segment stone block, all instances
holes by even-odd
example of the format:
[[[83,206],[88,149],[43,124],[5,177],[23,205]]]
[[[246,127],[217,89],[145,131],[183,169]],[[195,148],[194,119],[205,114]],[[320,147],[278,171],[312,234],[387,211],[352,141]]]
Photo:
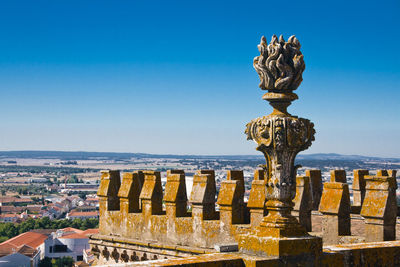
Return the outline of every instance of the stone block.
[[[331,170],[330,173],[330,182],[347,183],[346,173],[345,170]]]
[[[215,219],[215,199],[216,191],[215,180],[215,176],[210,173],[206,174],[195,174],[193,180],[193,185],[191,194],[190,199],[192,206],[192,216],[201,218],[201,220],[206,220]]]
[[[140,207],[139,198],[142,187],[142,182],[144,178],[144,175],[142,171],[136,171],[132,173],[123,173],[122,183],[120,188],[118,192],[118,196],[120,199],[120,208],[121,212],[125,213],[129,213],[140,212]]]
[[[305,175],[306,176],[310,177],[311,187],[312,196],[313,210],[318,210],[321,197],[322,193],[322,186],[323,188],[322,181],[321,170],[320,170],[314,169],[316,170],[306,170]]]
[[[238,245],[237,243],[233,243],[231,244],[216,244],[214,247],[215,250],[219,252],[234,252],[238,251]]]
[[[180,170],[176,170],[172,171],[167,171],[167,181],[165,187],[165,192],[164,199],[166,207],[166,213],[169,218],[181,217],[185,217],[187,213],[187,196],[186,189],[185,176],[184,171]]]
[[[312,197],[310,181],[310,177],[304,176],[297,176],[296,179],[296,195],[293,201],[294,203],[294,207],[292,213],[298,220],[301,225],[305,228],[308,233],[312,231],[311,219],[312,203]]]
[[[365,176],[366,184],[366,194],[360,215],[365,218],[365,238],[366,242],[382,241],[395,240],[395,229],[397,212],[396,191],[396,181],[394,177],[390,176]]]
[[[250,211],[250,222],[252,227],[258,226],[261,222],[263,218],[267,213],[265,206],[266,198],[266,182],[265,171],[261,169],[257,169],[254,173],[254,177],[251,188],[249,198],[247,205]]]
[[[337,244],[339,240],[339,236],[350,235],[351,224],[350,219],[350,197],[349,192],[348,185],[344,183],[329,182],[324,184],[324,186],[320,205],[319,210],[323,215],[322,222],[322,228],[324,244]]]
[[[210,182],[209,187],[210,185],[210,191],[215,192],[214,195],[214,204],[216,200],[216,188],[215,175],[215,171],[213,170],[198,170],[196,173],[200,175],[206,174],[210,175]]]
[[[217,203],[220,207],[220,219],[222,224],[227,227],[232,224],[239,224],[244,222],[244,177],[242,171],[227,171],[227,180],[223,181],[221,184],[220,192],[219,193]]]
[[[154,215],[159,215],[163,213],[162,208],[162,203],[163,195],[160,172],[156,171],[143,171],[144,175],[144,181],[142,190],[140,195],[140,199],[142,203],[142,212],[145,216]]]
[[[119,210],[120,208],[120,204],[118,194],[120,187],[121,183],[120,176],[120,172],[116,170],[102,170],[101,173],[101,178],[99,188],[97,194],[99,197],[99,202],[100,210],[106,211]]]

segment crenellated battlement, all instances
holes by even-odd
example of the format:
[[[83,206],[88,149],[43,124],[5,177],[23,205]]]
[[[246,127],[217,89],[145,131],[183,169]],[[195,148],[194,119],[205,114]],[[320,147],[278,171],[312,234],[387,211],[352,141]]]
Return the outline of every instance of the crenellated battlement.
[[[248,202],[244,202],[244,179],[243,172],[237,170],[227,171],[226,180],[222,181],[218,196],[216,192],[215,172],[211,170],[197,171],[193,178],[193,185],[189,199],[187,195],[185,173],[181,170],[171,170],[167,172],[165,191],[162,187],[160,171],[137,171],[122,174],[122,179],[119,171],[102,171],[98,194],[100,201],[100,232],[91,239],[93,250],[98,255],[100,262],[116,262],[137,257],[149,259],[164,257],[169,258],[215,252],[215,248],[237,243],[241,234],[246,233],[259,226],[263,217],[267,215],[266,202],[266,188],[267,178],[263,169],[257,169],[254,174]],[[346,177],[346,172],[342,170],[335,170],[331,172],[330,182],[322,183],[321,170],[306,170],[305,175],[296,177],[296,194],[293,200],[293,214],[306,231],[322,237],[325,245],[329,245],[369,241],[395,240],[395,232],[397,209],[395,194],[396,185],[395,171],[378,170],[377,175],[371,176],[367,170],[355,170],[352,194],[364,197],[350,201],[350,192]],[[363,218],[364,236],[351,235],[351,217]],[[119,256],[118,260],[114,259],[111,252],[115,249]]]

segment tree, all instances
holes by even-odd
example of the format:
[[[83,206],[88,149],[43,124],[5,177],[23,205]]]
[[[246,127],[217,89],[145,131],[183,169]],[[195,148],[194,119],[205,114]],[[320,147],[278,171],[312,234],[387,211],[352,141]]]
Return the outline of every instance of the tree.
[[[50,258],[46,257],[44,258],[40,261],[40,262],[38,266],[41,267],[52,267],[52,262]]]
[[[40,224],[42,229],[50,229],[51,223],[50,218],[48,217],[44,217],[40,219]]]
[[[4,230],[5,236],[8,236],[6,237],[11,238],[17,235],[18,235],[19,232],[17,227],[12,223],[6,223],[5,229]]]
[[[63,258],[59,258],[54,261],[54,263],[52,260],[53,266],[58,267],[72,267],[74,263],[74,261],[72,257],[61,257]]]
[[[35,220],[31,218],[29,218],[29,219],[25,221],[18,225],[18,231],[20,234],[31,230],[35,228]]]

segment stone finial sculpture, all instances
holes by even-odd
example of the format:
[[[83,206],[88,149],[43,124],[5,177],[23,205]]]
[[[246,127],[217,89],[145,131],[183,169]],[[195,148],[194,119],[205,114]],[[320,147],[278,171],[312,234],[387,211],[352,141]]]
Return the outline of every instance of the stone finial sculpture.
[[[262,98],[268,100],[274,109],[270,115],[254,119],[248,124],[245,132],[250,140],[254,140],[257,144],[257,149],[263,153],[266,159],[267,185],[267,201],[266,206],[269,213],[261,224],[279,229],[285,229],[291,226],[298,225],[297,220],[290,214],[293,206],[292,200],[296,191],[296,169],[294,165],[295,157],[299,152],[308,148],[314,139],[314,125],[309,120],[290,115],[287,111],[287,108],[293,100],[297,99],[297,95],[293,92],[300,84],[302,80],[302,73],[305,67],[303,56],[300,51],[300,44],[296,37],[290,37],[288,42],[285,42],[282,36],[278,39],[275,34],[267,47],[265,36],[258,47],[261,55],[254,59],[254,67],[260,76],[261,82],[260,87],[268,92]]]
[[[305,68],[305,64],[303,59],[303,55],[300,51],[300,44],[295,36],[291,36],[286,43],[281,34],[278,41],[277,35],[273,35],[270,44],[267,44],[266,38],[263,36],[258,47],[261,55],[254,58],[253,65],[260,77],[260,82],[259,87],[264,90],[268,90],[276,92],[291,92],[297,89],[302,81],[302,74]]]
[[[309,236],[306,231],[291,213],[293,209],[293,199],[296,193],[296,170],[298,166],[294,165],[296,155],[309,147],[314,139],[314,124],[308,120],[290,115],[286,110],[292,101],[298,98],[294,92],[300,84],[305,67],[303,56],[300,50],[300,43],[293,35],[286,43],[282,36],[278,38],[274,35],[268,46],[264,36],[259,46],[260,56],[256,57],[253,65],[260,77],[260,88],[268,91],[263,97],[274,108],[270,115],[254,119],[246,125],[246,133],[249,140],[255,141],[257,145],[256,149],[264,154],[266,161],[264,168],[266,173],[266,201],[265,206],[268,212],[260,224],[249,236],[240,238],[239,245],[241,251],[250,253],[272,255],[285,255],[285,253],[295,253],[289,249],[297,246],[302,248],[302,252],[311,255],[318,255],[322,242],[320,238]]]

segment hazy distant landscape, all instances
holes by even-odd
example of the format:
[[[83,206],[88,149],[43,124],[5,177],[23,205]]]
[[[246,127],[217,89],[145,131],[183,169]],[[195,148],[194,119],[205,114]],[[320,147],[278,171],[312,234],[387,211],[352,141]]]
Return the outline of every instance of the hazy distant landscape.
[[[63,168],[97,169],[101,169],[102,167],[115,169],[120,166],[122,170],[133,170],[139,167],[155,169],[164,169],[168,167],[175,168],[183,167],[184,168],[197,166],[199,169],[211,167],[216,169],[250,167],[254,168],[264,163],[264,159],[262,155],[174,155],[170,154],[164,155],[140,153],[89,152],[44,151],[0,151],[0,164],[4,169],[4,166],[14,167],[21,166],[47,166]],[[345,169],[400,169],[400,158],[388,158],[372,157],[356,155],[345,155],[330,153],[328,154],[301,154],[296,157],[296,163],[309,168],[335,168],[339,167]]]
[[[76,181],[96,185],[100,177],[99,171],[103,169],[111,169],[125,171],[144,170],[148,169],[161,171],[164,180],[168,169],[181,169],[185,171],[187,178],[193,176],[194,172],[200,169],[215,169],[217,176],[217,183],[223,180],[227,170],[243,170],[246,180],[247,188],[249,188],[254,170],[266,161],[261,155],[162,155],[139,153],[86,152],[44,151],[0,151],[0,185],[33,183],[37,180],[51,185],[56,181],[61,182]],[[332,154],[302,154],[297,156],[296,163],[302,166],[298,171],[299,176],[307,169],[321,169],[325,181],[329,179],[329,171],[335,169],[342,169],[346,170],[350,186],[352,181],[352,170],[357,169],[367,169],[373,172],[378,169],[400,169],[400,158],[384,158],[353,155]]]

